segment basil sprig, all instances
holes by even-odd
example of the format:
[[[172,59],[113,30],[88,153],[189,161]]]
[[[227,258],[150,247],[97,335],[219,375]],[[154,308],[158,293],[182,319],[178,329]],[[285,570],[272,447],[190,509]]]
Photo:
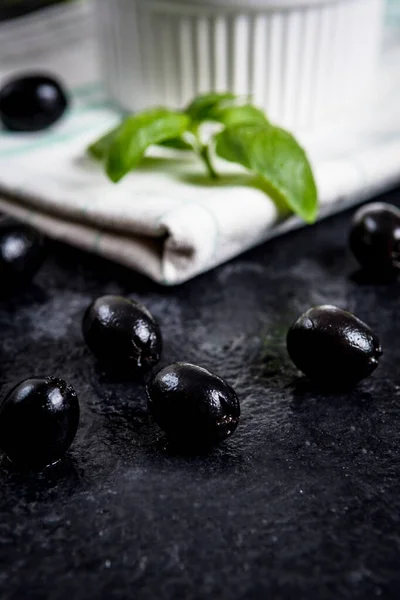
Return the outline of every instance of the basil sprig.
[[[214,163],[215,156],[240,165],[258,176],[268,194],[279,206],[284,205],[308,223],[314,222],[318,212],[318,194],[311,166],[304,150],[290,133],[270,123],[261,110],[232,94],[211,93],[197,97],[183,112],[161,108],[145,111],[128,117],[117,127],[93,143],[88,150],[93,157],[103,162],[108,177],[114,182],[118,182],[129,172],[139,166],[147,151],[152,145],[161,145],[178,150],[195,152],[204,163],[210,178],[219,178]],[[218,125],[211,135],[204,135],[204,124],[212,122]]]

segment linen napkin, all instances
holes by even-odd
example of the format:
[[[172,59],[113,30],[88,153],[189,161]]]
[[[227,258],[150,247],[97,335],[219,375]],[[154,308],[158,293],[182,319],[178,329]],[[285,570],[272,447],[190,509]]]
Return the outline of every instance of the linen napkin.
[[[73,108],[65,119],[49,132],[31,135],[0,132],[0,210],[32,224],[51,237],[99,254],[144,273],[156,281],[166,285],[181,283],[288,229],[302,225],[298,219],[280,214],[274,204],[242,169],[221,161],[218,165],[223,180],[213,185],[205,177],[202,165],[182,153],[154,149],[141,167],[116,185],[108,181],[98,164],[87,157],[85,150],[88,144],[119,121],[118,113],[107,105],[100,85],[92,77],[96,73],[94,41],[86,35],[82,46],[77,43],[52,57],[52,69],[63,74],[73,87]],[[400,181],[400,47],[398,36],[392,36],[387,43],[375,88],[376,95],[316,136],[301,136],[301,141],[308,151],[315,171],[321,203],[320,218],[373,196]],[[0,79],[14,71],[19,64],[40,64],[20,56],[8,61],[0,73]]]

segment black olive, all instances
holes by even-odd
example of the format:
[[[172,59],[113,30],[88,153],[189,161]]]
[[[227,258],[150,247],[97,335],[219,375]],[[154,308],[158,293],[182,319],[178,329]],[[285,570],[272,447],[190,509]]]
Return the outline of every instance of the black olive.
[[[42,237],[37,231],[26,225],[18,223],[11,218],[5,218],[0,224],[0,290],[3,295],[12,289],[20,287],[33,278],[33,277],[43,263],[45,256],[45,250],[44,241]]]
[[[352,385],[369,376],[377,367],[382,351],[378,338],[365,323],[352,314],[333,306],[326,305],[312,308],[299,317],[290,329],[287,336],[287,347],[289,355],[296,366],[309,378],[323,385],[333,388]]]
[[[240,416],[240,407],[239,400],[233,388],[223,379],[211,372],[201,367],[186,363],[175,363],[161,370],[148,385],[147,390],[150,410],[156,422],[174,442],[190,446],[195,445],[208,446],[222,441],[230,436],[237,428]]]
[[[382,278],[390,276],[400,271],[400,210],[394,206],[383,203],[373,203],[363,207],[356,212],[353,221],[350,236],[350,247],[359,264],[367,271]]]
[[[62,116],[68,105],[68,99],[60,83],[48,76],[42,75],[26,75],[9,80],[0,91],[0,117],[5,128],[14,131],[37,131],[45,129],[51,126]]]
[[[159,327],[150,312],[142,305],[130,299],[117,296],[105,296],[97,299],[88,307],[83,318],[82,329],[85,342],[97,359],[107,368],[114,373],[135,376],[142,375],[152,368],[160,359],[162,348],[162,337]]]
[[[20,383],[9,392],[0,408],[0,446],[11,461],[19,467],[30,468],[39,468],[47,466],[59,460],[69,448],[75,437],[79,422],[79,402],[74,389],[61,379],[51,377],[45,378],[38,378],[34,377]]]

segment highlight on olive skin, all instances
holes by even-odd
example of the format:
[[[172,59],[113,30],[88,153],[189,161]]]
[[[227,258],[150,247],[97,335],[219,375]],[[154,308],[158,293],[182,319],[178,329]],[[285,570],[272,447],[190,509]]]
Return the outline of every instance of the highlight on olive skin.
[[[105,369],[114,374],[134,378],[143,376],[159,362],[162,351],[162,337],[160,329],[154,318],[146,307],[128,298],[112,295],[98,298],[89,306],[84,315],[82,323],[83,336],[87,346]]]
[[[21,288],[30,281],[41,267],[45,259],[46,253],[44,241],[43,237],[37,231],[26,225],[19,223],[11,218],[7,217],[0,221],[0,294],[4,295],[17,288]]]
[[[147,389],[149,408],[156,422],[172,442],[178,445],[186,447],[207,447],[217,444],[230,437],[236,431],[240,417],[240,405],[238,397],[234,390],[227,382],[217,375],[201,367],[187,363],[176,363],[162,369],[149,383]]]
[[[287,337],[287,349],[290,357],[298,369],[310,379],[325,387],[332,388],[348,387],[356,384],[373,373],[378,366],[382,351],[378,337],[373,333],[369,326],[352,314],[334,306],[326,305],[311,308],[298,318],[289,331]]]
[[[64,380],[52,377],[34,377],[23,381],[14,387],[5,398],[0,408],[0,448],[17,467],[39,469],[50,465],[61,459],[70,447],[75,437],[79,422],[80,411],[78,398],[72,386],[68,385]]]
[[[360,208],[353,218],[349,240],[351,249],[355,257],[365,272],[379,279],[392,278],[400,272],[400,210],[395,206],[384,203],[371,203]]]

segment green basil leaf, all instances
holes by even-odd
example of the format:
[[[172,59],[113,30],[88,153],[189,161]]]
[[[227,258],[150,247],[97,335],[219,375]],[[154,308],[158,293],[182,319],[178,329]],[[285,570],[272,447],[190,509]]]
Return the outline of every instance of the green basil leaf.
[[[162,109],[153,109],[127,118],[117,130],[110,144],[106,159],[106,172],[112,181],[117,182],[140,163],[147,149],[152,145],[159,144],[163,141],[179,137],[188,129],[190,122],[189,117],[183,113]]]
[[[171,139],[165,140],[159,143],[161,146],[173,149],[179,150],[183,150],[187,151],[189,150],[193,150],[193,149],[192,145],[191,145],[183,139],[181,138],[173,138]]]
[[[95,142],[89,146],[87,150],[90,155],[94,158],[101,161],[106,159],[111,143],[120,127],[117,127],[112,130],[100,138]],[[193,150],[193,147],[182,138],[174,138],[162,141],[158,145],[168,148],[187,151]]]
[[[109,148],[116,134],[120,127],[116,127],[104,135],[95,142],[89,146],[87,150],[92,157],[98,160],[104,160],[108,154]]]
[[[293,212],[309,223],[315,222],[318,210],[318,203],[317,190],[311,167],[305,152],[291,134],[281,128],[269,124],[265,125],[249,125],[227,128],[216,136],[216,151],[219,156],[229,161],[238,163],[254,172],[262,177],[273,199],[284,202]]]
[[[233,105],[237,101],[237,97],[233,94],[229,93],[210,93],[199,96],[187,107],[186,112],[194,123],[199,123],[208,120],[214,120],[214,116],[219,109]]]
[[[265,113],[261,110],[249,104],[236,106],[226,107],[215,111],[214,119],[228,127],[243,125],[259,124],[264,125],[268,123]]]

